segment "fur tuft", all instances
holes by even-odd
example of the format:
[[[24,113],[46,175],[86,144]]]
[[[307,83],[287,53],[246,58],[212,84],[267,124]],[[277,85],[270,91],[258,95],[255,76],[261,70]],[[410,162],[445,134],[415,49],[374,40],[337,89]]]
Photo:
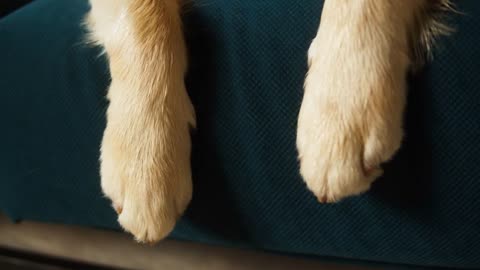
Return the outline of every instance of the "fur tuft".
[[[415,19],[411,40],[412,47],[413,69],[415,70],[422,67],[425,63],[433,58],[433,50],[437,40],[442,36],[446,36],[454,32],[454,28],[449,25],[446,19],[447,15],[451,13],[459,13],[455,8],[451,0],[425,0],[425,5],[418,13]]]

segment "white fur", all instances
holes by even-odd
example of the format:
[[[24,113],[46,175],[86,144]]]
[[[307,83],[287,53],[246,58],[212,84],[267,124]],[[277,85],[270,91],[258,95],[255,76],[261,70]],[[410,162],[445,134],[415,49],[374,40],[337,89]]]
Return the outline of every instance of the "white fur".
[[[141,242],[154,242],[163,238],[171,231],[190,200],[192,191],[190,164],[190,142],[189,127],[195,124],[193,108],[184,87],[184,76],[186,68],[186,53],[180,23],[178,2],[171,0],[159,1],[153,0],[90,0],[92,8],[88,20],[94,40],[104,46],[109,59],[112,81],[108,95],[110,102],[107,113],[107,125],[103,139],[101,153],[101,183],[103,191],[112,201],[113,205],[119,214],[118,220],[124,229],[130,232]]]
[[[325,2],[319,31],[309,50],[309,58],[310,68],[306,79],[304,97],[298,120],[297,143],[302,175],[308,187],[317,197],[320,202],[334,202],[351,195],[355,195],[368,190],[371,184],[382,172],[380,165],[391,158],[400,146],[402,138],[402,118],[406,93],[406,75],[411,63],[409,37],[416,15],[424,3],[420,0],[326,0]]]

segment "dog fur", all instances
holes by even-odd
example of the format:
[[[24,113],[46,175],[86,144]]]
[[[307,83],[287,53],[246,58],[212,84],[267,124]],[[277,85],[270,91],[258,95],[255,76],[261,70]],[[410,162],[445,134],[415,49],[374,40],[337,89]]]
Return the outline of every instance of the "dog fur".
[[[406,94],[406,75],[416,62],[429,52],[435,36],[446,33],[449,29],[438,21],[438,15],[450,8],[448,0],[325,0],[319,31],[308,52],[309,68],[305,83],[305,92],[298,120],[297,141],[301,174],[307,186],[317,197],[320,202],[334,202],[366,191],[374,180],[382,174],[380,166],[391,158],[400,146],[402,139],[402,120]],[[101,151],[101,185],[104,193],[111,201],[118,214],[118,220],[122,227],[133,234],[138,241],[152,243],[162,239],[168,235],[190,201],[192,190],[190,163],[191,145],[189,131],[195,124],[194,110],[185,89],[184,78],[187,65],[185,43],[182,35],[180,11],[180,0],[90,0],[91,10],[86,19],[92,41],[103,46],[108,57],[112,79],[108,94],[107,126],[104,133]]]

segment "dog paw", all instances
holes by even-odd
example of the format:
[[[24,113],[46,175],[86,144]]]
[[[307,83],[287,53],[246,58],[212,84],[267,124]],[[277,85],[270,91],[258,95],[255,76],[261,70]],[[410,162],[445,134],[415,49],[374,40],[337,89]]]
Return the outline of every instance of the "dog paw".
[[[306,79],[304,96],[298,120],[297,141],[301,174],[308,187],[322,203],[338,201],[346,197],[359,194],[368,190],[374,180],[382,174],[381,164],[390,159],[400,146],[402,138],[402,117],[404,104],[405,70],[395,68],[389,61],[395,62],[395,59],[381,59],[385,54],[376,54],[375,46],[360,52],[352,48],[331,47],[334,40],[323,44],[318,38],[312,43],[309,53],[309,72]],[[400,54],[398,61],[405,61]]]
[[[154,243],[166,237],[172,230],[189,203],[192,193],[190,162],[190,137],[188,123],[180,117],[181,113],[171,116],[154,117],[155,113],[132,113],[124,108],[116,108],[113,101],[108,112],[108,122],[103,139],[101,153],[101,184],[104,194],[112,201],[112,205],[118,214],[118,221],[125,230],[133,234],[137,241],[145,243]]]

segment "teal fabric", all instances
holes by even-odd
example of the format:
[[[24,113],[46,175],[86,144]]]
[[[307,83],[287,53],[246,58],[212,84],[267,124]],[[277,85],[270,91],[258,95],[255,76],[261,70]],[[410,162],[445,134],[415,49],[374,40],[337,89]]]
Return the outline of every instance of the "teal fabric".
[[[186,214],[172,234],[172,238],[298,254],[417,265],[480,268],[480,90],[480,51],[479,46],[480,2],[473,0],[458,1],[458,8],[466,15],[453,15],[452,22],[458,30],[451,37],[442,41],[434,62],[411,80],[406,120],[406,138],[401,151],[385,168],[385,174],[367,194],[332,205],[320,205],[307,190],[298,173],[295,145],[296,119],[301,100],[303,79],[306,71],[306,52],[318,26],[322,3],[318,0],[195,0],[185,13],[185,27],[190,56],[190,67],[187,86],[197,111],[198,129],[194,134],[192,163],[194,178],[194,198]],[[26,219],[118,229],[114,214],[99,188],[98,164],[99,146],[105,122],[105,90],[109,82],[108,68],[98,49],[83,45],[83,31],[79,24],[88,7],[85,0],[37,0],[0,21],[0,209],[14,219]]]

